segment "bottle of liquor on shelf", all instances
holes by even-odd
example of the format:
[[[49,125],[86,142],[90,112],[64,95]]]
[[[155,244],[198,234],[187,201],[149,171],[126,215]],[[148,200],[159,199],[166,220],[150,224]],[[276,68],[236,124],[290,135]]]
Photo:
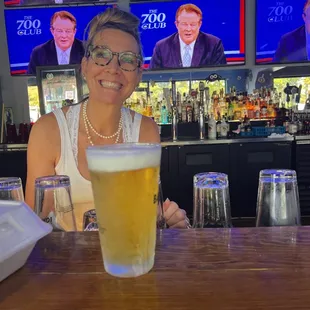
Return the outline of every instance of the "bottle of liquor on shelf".
[[[221,116],[222,115],[228,114],[228,104],[225,97],[224,96],[224,91],[223,87],[220,91],[219,98],[219,104]]]
[[[184,123],[187,121],[186,105],[187,101],[187,97],[185,93],[183,95],[181,107],[181,122]]]
[[[163,124],[167,124],[168,122],[168,114],[167,107],[164,105],[162,105],[161,112],[161,123]]]
[[[229,123],[226,122],[226,118],[225,116],[223,117],[222,118],[220,130],[220,137],[222,138],[226,138],[228,134],[229,130]]]
[[[188,98],[186,106],[186,122],[193,122],[193,109],[192,104],[190,98]]]
[[[218,115],[216,124],[217,138],[220,138],[221,136],[221,129],[222,123],[220,115]]]
[[[161,123],[161,113],[160,108],[159,104],[160,106],[159,102],[157,102],[154,114],[154,120],[157,124]]]
[[[213,114],[211,114],[211,116],[209,120],[208,121],[208,137],[210,140],[214,140],[218,137],[217,136],[216,122],[213,115]]]

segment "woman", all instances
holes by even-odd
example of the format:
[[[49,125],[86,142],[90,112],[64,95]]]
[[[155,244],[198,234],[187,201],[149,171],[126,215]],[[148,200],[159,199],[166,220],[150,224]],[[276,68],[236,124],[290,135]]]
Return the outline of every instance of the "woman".
[[[32,129],[28,145],[26,201],[29,206],[34,207],[34,184],[37,177],[48,175],[68,175],[71,181],[72,195],[78,230],[82,230],[83,213],[94,208],[93,198],[85,150],[90,145],[98,145],[129,142],[160,143],[160,138],[157,124],[150,119],[123,107],[123,103],[133,92],[141,80],[142,72],[142,49],[138,30],[139,19],[129,13],[116,9],[108,9],[103,13],[97,16],[90,22],[88,38],[81,66],[83,75],[89,88],[89,98],[80,104],[62,108],[41,117],[35,124]],[[168,226],[183,228],[187,227],[187,220],[184,210],[179,209],[176,203],[167,200],[164,205],[165,216]]]

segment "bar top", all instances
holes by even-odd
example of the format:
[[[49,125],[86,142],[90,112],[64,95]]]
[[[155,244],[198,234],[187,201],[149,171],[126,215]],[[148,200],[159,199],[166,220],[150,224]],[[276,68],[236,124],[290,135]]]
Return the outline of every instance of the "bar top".
[[[246,138],[220,139],[212,140],[207,139],[203,140],[197,140],[199,139],[193,140],[181,139],[175,142],[170,139],[163,139],[161,143],[162,146],[173,146],[194,145],[223,144],[244,143],[267,142],[287,142],[294,141],[294,136],[290,137],[284,137],[268,138],[262,137],[254,138],[256,137]],[[0,144],[0,151],[6,151],[4,150],[12,151],[27,150],[27,144]],[[298,140],[305,139],[303,140],[310,139],[310,136],[299,136]]]
[[[223,139],[209,140],[211,139],[199,140],[179,140],[174,142],[170,140],[164,140],[161,142],[162,146],[173,146],[194,145],[198,145],[219,144],[227,144],[242,143],[273,142],[285,142],[294,141],[294,137],[293,136],[291,137],[283,137],[269,138],[261,137],[241,138]]]
[[[31,310],[35,309],[54,310],[72,309],[95,310],[109,309],[148,310],[212,309],[216,310],[275,309],[309,309],[310,295],[310,227],[292,227],[210,229],[168,230],[158,231],[155,266],[149,274],[133,279],[114,278],[106,273],[103,268],[98,232],[66,233],[52,233],[38,242],[24,267],[0,283],[0,310]]]

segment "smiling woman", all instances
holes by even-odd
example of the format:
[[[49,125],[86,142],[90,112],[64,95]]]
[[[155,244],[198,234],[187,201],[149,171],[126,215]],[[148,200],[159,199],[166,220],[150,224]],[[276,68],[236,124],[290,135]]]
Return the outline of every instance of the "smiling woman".
[[[41,117],[32,128],[28,146],[28,169],[26,191],[26,201],[33,209],[34,205],[34,182],[36,178],[46,175],[69,175],[71,183],[72,195],[78,230],[82,230],[83,217],[84,213],[94,208],[94,202],[85,151],[88,146],[131,142],[154,143],[160,142],[159,131],[156,123],[151,119],[140,114],[123,107],[123,103],[133,92],[141,80],[142,70],[142,49],[138,29],[140,20],[132,14],[113,8],[95,17],[89,24],[88,38],[85,48],[85,55],[82,60],[82,73],[89,89],[89,97],[81,103],[60,109]],[[164,207],[167,224],[173,227],[187,227],[185,212],[178,207],[176,203],[167,201]]]

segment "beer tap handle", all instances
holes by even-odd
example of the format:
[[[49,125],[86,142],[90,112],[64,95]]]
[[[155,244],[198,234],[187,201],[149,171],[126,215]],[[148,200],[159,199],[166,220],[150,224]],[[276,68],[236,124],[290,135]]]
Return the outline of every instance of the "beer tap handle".
[[[202,82],[199,82],[199,86],[200,98],[200,106],[203,107],[204,105],[204,95],[205,87],[204,82],[200,81]]]

